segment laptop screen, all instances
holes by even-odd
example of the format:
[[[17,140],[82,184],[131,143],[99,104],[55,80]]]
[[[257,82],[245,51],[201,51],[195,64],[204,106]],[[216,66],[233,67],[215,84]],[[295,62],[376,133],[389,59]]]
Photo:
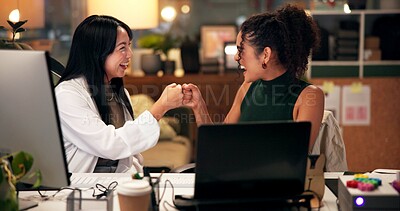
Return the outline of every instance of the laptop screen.
[[[209,199],[255,197],[288,197],[300,194],[304,191],[304,186],[306,170],[309,140],[311,126],[311,122],[259,122],[255,123],[224,124],[218,125],[203,125],[199,127],[197,149],[195,192],[194,199]]]

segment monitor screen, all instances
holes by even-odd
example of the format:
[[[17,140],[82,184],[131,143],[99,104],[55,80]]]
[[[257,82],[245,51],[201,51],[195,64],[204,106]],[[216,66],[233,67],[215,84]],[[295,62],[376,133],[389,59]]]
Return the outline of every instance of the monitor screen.
[[[32,155],[34,160],[32,170],[39,169],[42,175],[42,189],[50,189],[63,187],[69,185],[68,171],[59,120],[57,106],[54,93],[52,79],[48,65],[49,57],[47,53],[43,51],[13,50],[0,50],[0,144],[0,152],[2,155],[15,152],[22,150]],[[24,183],[32,184],[33,180],[25,180]]]

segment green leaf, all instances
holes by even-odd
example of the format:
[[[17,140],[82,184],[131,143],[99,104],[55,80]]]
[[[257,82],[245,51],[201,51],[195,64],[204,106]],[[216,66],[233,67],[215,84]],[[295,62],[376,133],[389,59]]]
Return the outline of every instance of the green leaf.
[[[25,178],[29,179],[35,177],[36,177],[36,179],[32,187],[33,188],[37,188],[41,185],[42,181],[42,177],[41,172],[40,170],[37,170],[33,172],[26,176],[28,177]]]
[[[154,50],[155,51],[153,52],[160,51],[166,56],[168,61],[168,53],[172,48],[177,47],[178,47],[179,43],[179,39],[172,37],[172,35],[167,33],[168,34],[148,34],[140,37],[137,42],[138,46],[142,48],[150,48]]]
[[[17,176],[18,175],[21,177],[27,173],[31,168],[33,164],[33,157],[29,154],[23,151],[21,151],[13,154],[13,159],[11,164],[12,168],[13,174]],[[22,175],[19,174],[24,174]]]
[[[161,48],[161,46],[164,41],[164,39],[163,35],[159,34],[151,34],[143,36],[138,40],[138,46],[142,48],[151,48],[155,50],[160,50]]]
[[[13,28],[14,30],[19,28],[27,22],[29,20],[24,20],[22,21],[16,22]]]
[[[19,28],[14,32],[16,33],[23,32],[27,30],[24,28]]]
[[[36,180],[34,184],[33,183],[33,188],[37,188],[41,185],[42,181],[42,176],[40,170],[36,170],[35,172],[36,172],[35,174],[37,179]]]
[[[15,24],[12,22],[8,20],[7,19],[8,24],[14,29],[15,28]]]
[[[5,211],[18,210],[18,202],[17,195],[15,191],[9,190],[11,191],[7,191],[4,195],[1,195],[0,202],[0,210]]]
[[[8,29],[3,26],[0,26],[0,30],[6,30]]]

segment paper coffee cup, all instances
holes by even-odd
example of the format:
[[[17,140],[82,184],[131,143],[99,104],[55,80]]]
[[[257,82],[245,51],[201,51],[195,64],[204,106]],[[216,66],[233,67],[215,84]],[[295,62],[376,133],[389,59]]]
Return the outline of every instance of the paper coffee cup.
[[[147,211],[149,207],[150,201],[151,186],[150,186],[148,181],[144,180],[133,180],[131,181],[127,181],[122,183],[117,186],[117,191],[119,200],[120,210],[123,211]]]

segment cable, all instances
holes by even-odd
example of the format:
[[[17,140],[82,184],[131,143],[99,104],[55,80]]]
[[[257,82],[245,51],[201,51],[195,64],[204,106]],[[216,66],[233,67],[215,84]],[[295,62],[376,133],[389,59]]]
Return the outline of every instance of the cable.
[[[307,190],[310,190],[312,178],[310,176],[309,180],[309,184]]]
[[[321,202],[322,200],[316,192],[310,189],[311,187],[312,178],[310,176],[309,181],[309,182],[307,190],[303,191],[305,192],[309,192],[313,194],[318,200],[318,211],[320,211],[321,206]],[[311,206],[311,199],[310,201],[310,208]]]
[[[166,204],[172,208],[176,209],[176,207],[168,202],[169,201],[165,201],[164,200],[163,205],[164,210],[168,211],[167,207],[165,206]]]
[[[174,187],[172,183],[168,178],[167,180],[165,180],[163,191],[159,199],[159,202],[161,202],[165,194],[167,187],[167,183],[169,183],[172,189],[172,202],[174,199]],[[164,201],[162,205],[165,210],[168,210],[166,206],[165,206],[166,204],[170,206],[172,208],[176,208],[175,206],[171,204],[167,201]]]
[[[39,190],[37,190],[41,198],[41,199],[45,201],[55,197],[57,194],[64,190],[71,190],[75,191],[77,190],[81,191],[82,190],[78,188],[66,187],[61,187],[61,188],[57,190],[54,194],[50,195],[46,195],[44,194]]]
[[[96,199],[100,199],[101,197],[106,196],[107,197],[109,193],[115,189],[117,187],[118,183],[117,181],[112,181],[107,187],[99,183],[96,183],[94,187],[91,187],[87,189],[83,189],[74,187],[62,187],[55,192],[54,194],[50,195],[46,195],[46,194],[41,192],[41,190],[37,190],[42,200],[46,200],[45,201],[55,197],[57,194],[64,190],[80,191],[84,191],[93,190],[92,197],[96,197]],[[99,194],[95,194],[97,188],[101,193]]]
[[[311,190],[306,190],[303,192],[310,192],[311,193],[317,198],[318,202],[318,211],[320,211],[321,205],[321,199],[317,193],[315,191]],[[311,200],[310,202],[310,208],[311,206]]]
[[[159,199],[160,202],[163,198],[167,187],[167,183],[169,183],[172,189],[172,196],[174,196],[174,187],[171,181],[167,179],[165,182],[163,191],[161,197]]]
[[[147,171],[149,178],[149,182],[152,188],[152,192],[151,198],[153,206],[158,206],[157,207],[157,209],[160,205],[160,201],[161,201],[160,197],[159,188],[159,184],[163,175],[165,171],[163,169],[158,177],[151,177],[148,171]],[[157,180],[154,182],[152,182],[154,178],[155,179]],[[156,191],[157,189],[157,193]],[[146,171],[145,172],[146,174]],[[155,205],[154,204],[155,202]]]
[[[338,211],[342,211],[341,210],[339,202],[339,199],[336,199],[336,203],[338,210]]]
[[[112,181],[106,188],[104,185],[97,183],[95,186],[96,188],[97,189],[93,188],[93,192],[92,196],[95,197],[97,198],[95,199],[99,199],[104,196],[107,197],[111,191],[112,191],[118,186],[118,182],[116,181]],[[95,193],[96,189],[99,190],[101,193],[96,195]]]

